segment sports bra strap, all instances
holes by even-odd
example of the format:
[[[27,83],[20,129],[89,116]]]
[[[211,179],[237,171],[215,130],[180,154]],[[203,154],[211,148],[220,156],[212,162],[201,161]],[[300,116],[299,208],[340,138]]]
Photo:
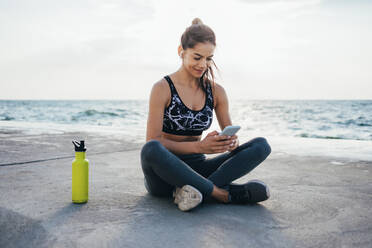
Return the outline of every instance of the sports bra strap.
[[[171,90],[172,96],[176,93],[175,90],[175,88],[173,87],[175,87],[172,81],[168,75],[164,77],[168,83],[169,86]]]

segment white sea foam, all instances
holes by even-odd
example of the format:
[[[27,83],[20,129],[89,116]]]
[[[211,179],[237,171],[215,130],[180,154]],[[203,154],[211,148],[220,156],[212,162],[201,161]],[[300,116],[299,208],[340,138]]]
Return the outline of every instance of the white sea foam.
[[[307,138],[285,137],[267,137],[270,144],[273,152],[307,156],[324,156],[336,158],[342,158],[351,160],[356,161],[361,160],[372,161],[372,141],[349,140],[333,139],[323,139]]]

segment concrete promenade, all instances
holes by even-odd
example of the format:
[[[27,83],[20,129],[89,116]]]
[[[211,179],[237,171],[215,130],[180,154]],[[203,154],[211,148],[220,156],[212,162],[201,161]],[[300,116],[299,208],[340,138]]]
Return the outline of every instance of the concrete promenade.
[[[241,183],[251,179],[259,179],[268,184],[271,190],[271,199],[255,205],[228,205],[215,202],[207,202],[190,212],[181,212],[171,199],[154,197],[148,194],[143,184],[143,177],[139,157],[141,144],[129,143],[111,136],[72,133],[53,135],[24,135],[16,133],[2,133],[0,139],[0,247],[203,247],[372,247],[372,162],[321,157],[297,156],[274,152],[264,162],[248,175],[234,182]],[[84,137],[88,146],[87,157],[90,162],[90,175],[89,200],[87,204],[77,205],[71,203],[71,164],[74,154],[71,140]]]

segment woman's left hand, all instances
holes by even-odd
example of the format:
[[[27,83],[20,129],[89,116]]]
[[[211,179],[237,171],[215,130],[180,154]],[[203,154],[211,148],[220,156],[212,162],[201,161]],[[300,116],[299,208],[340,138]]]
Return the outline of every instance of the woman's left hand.
[[[233,142],[229,148],[228,151],[230,152],[237,148],[239,145],[239,141],[237,135],[232,135],[234,136],[230,136],[232,137],[230,138]]]

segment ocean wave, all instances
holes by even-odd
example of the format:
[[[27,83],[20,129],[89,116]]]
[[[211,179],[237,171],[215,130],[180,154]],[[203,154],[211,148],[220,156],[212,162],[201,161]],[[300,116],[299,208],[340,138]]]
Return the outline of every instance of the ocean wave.
[[[105,117],[116,117],[120,116],[119,114],[112,112],[99,111],[92,109],[88,109],[90,110],[83,111],[76,114],[71,117],[72,122],[73,121],[77,121],[82,118],[87,117],[95,117],[99,116],[100,118]]]
[[[94,110],[87,110],[83,112],[84,114],[88,116],[99,115],[115,116],[119,116],[118,114],[111,112],[103,112],[99,111],[92,109]]]
[[[0,121],[8,121],[15,120],[15,118],[10,116],[4,115],[6,116],[0,116]]]
[[[340,121],[334,122],[336,124],[346,126],[350,126],[352,125],[364,127],[363,126],[369,127],[372,126],[372,121],[370,120],[368,120],[363,117],[359,117],[356,119],[349,119],[344,121]]]
[[[310,138],[327,139],[350,139],[345,137],[339,136],[329,136],[325,135],[327,136],[312,134],[303,133],[295,135],[295,137]]]

